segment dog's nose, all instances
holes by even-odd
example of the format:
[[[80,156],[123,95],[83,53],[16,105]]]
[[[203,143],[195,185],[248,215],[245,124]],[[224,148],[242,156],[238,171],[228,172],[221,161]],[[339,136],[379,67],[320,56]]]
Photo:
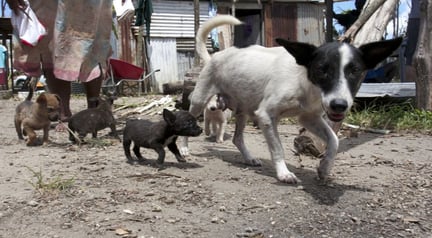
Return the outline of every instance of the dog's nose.
[[[348,107],[348,104],[346,100],[342,99],[333,99],[330,103],[330,108],[331,108],[333,112],[337,113],[341,113],[345,112]]]
[[[210,108],[211,111],[215,111],[216,109],[217,108],[213,106],[211,107]]]

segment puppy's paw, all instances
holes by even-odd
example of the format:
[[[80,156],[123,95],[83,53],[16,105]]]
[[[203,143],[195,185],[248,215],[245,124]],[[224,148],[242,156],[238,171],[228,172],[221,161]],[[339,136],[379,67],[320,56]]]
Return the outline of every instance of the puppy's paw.
[[[187,162],[186,159],[182,158],[184,157],[178,156],[180,157],[176,157],[177,161],[181,163],[183,163]]]
[[[329,180],[330,173],[333,166],[333,164],[334,160],[330,159],[323,158],[322,160],[321,158],[320,164],[317,170],[318,176],[319,179],[323,181]]]
[[[257,166],[255,167],[262,166],[262,162],[260,160],[253,158],[251,159],[245,159],[246,163],[251,166]]]
[[[209,129],[205,129],[205,134],[206,136],[210,136],[211,134],[211,133]]]
[[[275,167],[278,180],[285,183],[292,184],[296,184],[301,182],[295,175],[295,174],[289,171],[284,161],[282,160],[276,160],[275,163]]]
[[[282,182],[290,184],[296,184],[301,182],[301,180],[296,177],[294,173],[288,172],[287,174],[279,175],[277,177],[280,182]]]
[[[181,146],[179,149],[179,151],[181,155],[181,156],[186,157],[184,156],[188,156],[190,155],[188,147]]]

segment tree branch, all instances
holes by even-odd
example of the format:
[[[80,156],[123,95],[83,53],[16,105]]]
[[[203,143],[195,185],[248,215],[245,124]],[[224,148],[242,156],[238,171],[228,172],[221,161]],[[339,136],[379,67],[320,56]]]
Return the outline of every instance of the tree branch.
[[[357,33],[360,29],[369,19],[379,8],[380,7],[384,4],[385,0],[368,0],[363,9],[359,17],[349,29],[345,32],[343,36],[339,37],[338,41],[347,41],[351,42],[354,38]]]

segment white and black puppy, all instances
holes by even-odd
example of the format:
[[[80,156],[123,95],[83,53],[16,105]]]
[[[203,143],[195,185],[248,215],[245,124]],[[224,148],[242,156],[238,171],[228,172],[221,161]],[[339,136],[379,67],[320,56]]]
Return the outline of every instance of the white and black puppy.
[[[284,160],[284,151],[278,133],[277,126],[281,117],[296,116],[301,125],[327,143],[327,148],[318,168],[319,178],[326,179],[331,171],[338,148],[338,139],[336,135],[323,118],[325,113],[330,120],[336,122],[341,121],[352,106],[355,94],[358,90],[367,70],[373,68],[398,48],[401,42],[401,38],[365,44],[357,48],[346,43],[333,42],[317,47],[310,44],[294,42],[278,39],[278,43],[284,47],[268,48],[256,45],[243,48],[232,47],[216,53],[211,57],[207,51],[205,44],[208,34],[215,27],[226,24],[236,25],[241,23],[238,19],[227,15],[219,15],[206,22],[199,30],[197,34],[197,47],[198,53],[204,60],[205,64],[191,98],[190,113],[197,117],[213,95],[219,94],[226,98],[229,108],[235,112],[236,126],[233,141],[241,153],[246,162],[251,165],[258,165],[262,163],[252,156],[244,144],[243,133],[246,124],[247,116],[255,117],[259,124],[267,143],[276,171],[277,177],[280,181],[288,183],[295,183],[299,182],[298,178],[288,170]],[[180,150],[182,154],[188,154],[187,141],[186,137]]]
[[[225,129],[228,121],[231,116],[231,110],[226,108],[226,103],[224,99],[221,95],[217,94],[210,98],[210,100],[207,104],[204,113],[204,131],[207,136],[216,136],[216,143],[222,143],[224,140]]]

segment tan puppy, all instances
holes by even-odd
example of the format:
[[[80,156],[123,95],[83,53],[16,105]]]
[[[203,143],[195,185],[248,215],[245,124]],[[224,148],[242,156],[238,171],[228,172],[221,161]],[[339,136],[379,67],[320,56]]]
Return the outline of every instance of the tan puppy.
[[[225,101],[221,95],[217,94],[212,97],[208,103],[204,111],[204,128],[206,136],[216,136],[216,143],[223,143],[224,139],[225,128],[227,124],[227,122],[231,116],[231,110],[227,109]]]
[[[59,119],[60,107],[60,99],[58,95],[47,93],[42,93],[36,100],[36,102],[32,102],[31,99],[33,95],[33,88],[30,86],[29,94],[25,100],[17,106],[14,121],[15,119],[15,126],[18,137],[21,141],[24,139],[23,135],[28,136],[27,142],[27,146],[36,146],[48,142],[48,133],[51,121],[56,121]],[[43,143],[37,140],[37,136],[34,130],[39,130],[43,128]]]

